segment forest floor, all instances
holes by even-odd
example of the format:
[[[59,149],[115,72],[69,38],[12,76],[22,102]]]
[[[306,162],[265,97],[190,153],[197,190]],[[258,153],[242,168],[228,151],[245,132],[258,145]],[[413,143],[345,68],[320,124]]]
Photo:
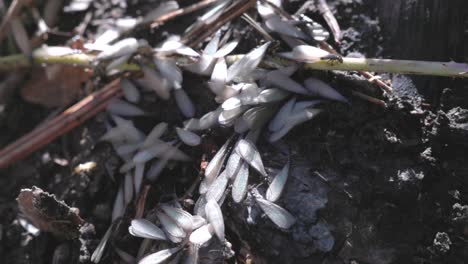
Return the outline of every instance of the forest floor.
[[[468,148],[468,100],[452,94],[463,87],[446,87],[438,105],[429,104],[409,76],[382,74],[383,80],[391,81],[394,93],[386,94],[355,73],[308,71],[300,71],[295,77],[315,76],[327,81],[352,101],[350,105],[334,102],[324,103],[321,116],[294,129],[279,143],[271,144],[261,137],[257,144],[268,172],[275,172],[287,161],[283,149],[290,149],[292,170],[280,204],[298,218],[298,224],[289,232],[278,231],[272,223],[253,212],[254,224],[247,221],[248,204],[225,203],[226,235],[236,254],[225,263],[247,263],[247,258],[257,263],[466,263],[468,259],[468,168],[466,164]],[[0,171],[0,258],[7,263],[51,263],[54,257],[61,263],[88,263],[90,256],[109,226],[112,208],[121,177],[118,173],[111,175],[122,163],[110,144],[98,141],[106,130],[106,112],[100,114],[32,155]],[[16,199],[21,189],[37,186],[77,209],[84,222],[79,240],[63,240],[45,232],[35,236],[25,231],[19,221],[21,214]],[[342,29],[343,39],[338,49],[345,56],[398,57],[386,51],[385,41],[373,6],[362,1],[328,1]],[[194,159],[190,164],[166,169],[158,182],[152,184],[147,203],[151,205],[169,198],[174,193],[183,195],[197,176],[203,155],[213,156],[210,150],[219,148],[230,134],[229,128],[206,131],[201,147],[182,149]],[[0,146],[4,146],[31,130],[54,111],[25,101],[16,93],[0,114]],[[148,93],[141,107],[151,114],[133,119],[135,126],[146,133],[158,122],[179,123],[184,120],[176,108],[173,99],[163,102]],[[195,103],[198,113],[205,113],[216,106],[201,77],[184,72],[184,82],[192,85],[186,91]],[[129,236],[127,229],[135,208],[129,208],[109,243],[133,255],[137,252],[140,239]],[[139,1],[123,10],[118,1],[104,9],[100,4],[112,1],[94,1],[94,19],[120,14],[134,15],[155,3]],[[148,39],[149,43],[157,43],[168,31],[181,32],[200,12],[167,23],[157,34],[143,29],[136,32],[138,38]],[[384,100],[387,106],[383,107],[352,96],[349,88]],[[244,42],[260,40],[255,31],[245,29],[246,38],[238,49],[242,51],[255,46]],[[69,16],[61,31],[66,31],[80,23],[84,14]],[[75,166],[93,160],[98,166],[89,172],[75,172]],[[100,263],[119,263],[119,256],[109,249]],[[301,6],[301,1],[290,1],[284,5],[285,10],[294,11]],[[332,241],[321,238],[320,229],[333,237]],[[60,43],[64,38],[53,37],[50,43]],[[323,23],[321,16],[311,12],[313,18]],[[261,183],[262,179],[254,177],[252,183]],[[326,253],[322,253],[329,244],[333,247]]]

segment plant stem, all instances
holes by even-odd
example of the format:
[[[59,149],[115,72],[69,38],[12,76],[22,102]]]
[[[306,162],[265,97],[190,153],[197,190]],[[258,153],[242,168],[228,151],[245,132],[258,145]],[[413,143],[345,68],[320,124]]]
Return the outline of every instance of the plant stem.
[[[439,62],[400,60],[364,58],[349,58],[343,57],[343,63],[335,61],[323,60],[311,63],[303,64],[306,69],[323,70],[361,71],[388,73],[410,74],[468,78],[468,64],[464,63],[448,62]],[[0,57],[0,72],[6,72],[21,68],[32,66],[32,62],[39,65],[46,64],[60,64],[73,65],[81,67],[93,67],[92,62],[95,56],[82,53],[80,54],[73,54],[61,56],[34,56],[31,61],[26,55],[18,54],[4,57]],[[286,66],[290,64],[288,60],[277,57],[265,57],[264,65],[271,67],[277,67]],[[141,68],[135,64],[125,64],[120,67],[121,70],[132,71],[137,71]],[[243,55],[232,55],[227,57],[227,63],[231,64],[243,57]]]
[[[381,59],[363,58],[343,58],[343,63],[339,62],[335,63],[328,61],[319,61],[312,63],[306,63],[305,67],[309,69],[324,70],[360,71],[364,71],[386,73],[413,74],[416,75],[426,75],[468,78],[468,64],[464,63],[448,62],[434,62],[424,61],[402,60]]]

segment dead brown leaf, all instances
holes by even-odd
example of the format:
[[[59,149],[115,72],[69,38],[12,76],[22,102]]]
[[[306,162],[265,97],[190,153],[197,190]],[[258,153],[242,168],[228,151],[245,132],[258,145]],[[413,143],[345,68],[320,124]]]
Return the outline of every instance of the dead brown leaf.
[[[54,195],[48,193],[37,187],[33,186],[32,189],[22,189],[17,199],[20,209],[33,224],[42,231],[50,232],[57,236],[62,238],[73,239],[79,237],[79,227],[85,222],[80,217],[76,208],[71,208],[62,201],[58,201]]]
[[[30,80],[26,82],[21,91],[21,94],[24,100],[32,103],[36,103],[48,107],[56,107],[65,106],[69,104],[83,93],[82,88],[84,83],[91,77],[91,73],[83,68],[66,65],[47,65],[49,66],[34,69]]]

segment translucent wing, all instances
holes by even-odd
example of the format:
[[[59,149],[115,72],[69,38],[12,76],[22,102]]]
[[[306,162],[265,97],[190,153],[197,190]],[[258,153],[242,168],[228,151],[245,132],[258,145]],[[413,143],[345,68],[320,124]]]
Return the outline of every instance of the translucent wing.
[[[260,154],[254,144],[246,140],[242,139],[237,143],[236,150],[236,152],[251,166],[256,170],[263,176],[267,176]]]
[[[140,264],[157,264],[162,263],[166,260],[168,259],[174,254],[180,250],[180,247],[176,247],[176,248],[165,249],[149,255],[145,257],[138,262]]]
[[[269,186],[266,193],[266,199],[272,202],[274,202],[278,200],[278,199],[281,195],[287,180],[289,173],[290,162],[288,161],[287,163],[282,169],[275,177]]]
[[[235,178],[233,183],[232,190],[232,194],[233,200],[237,203],[241,202],[244,198],[247,192],[247,187],[249,174],[248,165],[246,162],[242,162],[236,175],[234,175]]]
[[[268,42],[253,50],[244,56],[243,58],[236,62],[228,68],[227,81],[236,80],[242,80],[256,68],[261,61],[270,43]]]
[[[149,221],[145,219],[135,219],[131,221],[131,224],[129,228],[129,232],[131,235],[143,238],[147,238],[157,240],[167,240],[166,236],[162,230],[154,224]]]
[[[225,230],[223,217],[221,209],[217,202],[214,200],[208,200],[208,201],[205,207],[205,210],[208,221],[212,224],[215,233],[220,240],[220,241],[224,241],[225,235]]]
[[[281,207],[269,201],[259,197],[256,197],[256,200],[261,208],[270,219],[273,222],[279,227],[284,229],[288,229],[289,228],[294,224],[296,220],[294,216],[289,213],[288,211]]]

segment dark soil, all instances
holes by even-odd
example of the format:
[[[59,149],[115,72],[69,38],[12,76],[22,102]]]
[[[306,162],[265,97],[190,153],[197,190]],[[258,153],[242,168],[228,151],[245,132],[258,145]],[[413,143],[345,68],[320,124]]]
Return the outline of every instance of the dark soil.
[[[300,72],[297,78],[314,75],[328,81],[351,99],[351,106],[338,103],[326,103],[322,116],[291,131],[285,139],[273,146],[260,138],[258,145],[269,172],[279,170],[287,160],[286,152],[290,150],[292,171],[285,191],[279,203],[297,217],[298,221],[290,231],[280,231],[248,201],[240,205],[227,199],[224,207],[227,235],[236,254],[228,263],[245,262],[249,259],[256,263],[468,263],[468,165],[468,104],[467,81],[445,82],[436,101],[424,83],[401,75],[382,75],[393,82],[394,94],[384,97],[386,108],[350,96],[348,87],[383,99],[381,91],[353,73]],[[93,119],[24,160],[0,171],[0,258],[6,263],[62,263],[89,263],[90,256],[109,226],[113,202],[122,175],[117,172],[121,162],[110,145],[96,141],[105,132],[104,113]],[[16,199],[21,189],[37,186],[78,209],[80,216],[87,222],[81,228],[81,238],[66,241],[44,231],[37,237],[25,231],[18,220],[21,215]],[[386,56],[399,57],[386,44],[393,35],[383,35],[374,4],[364,1],[329,1],[343,30],[343,41],[339,48],[344,55],[376,57]],[[148,208],[161,201],[171,199],[174,192],[180,197],[196,179],[202,154],[208,156],[226,140],[227,131],[220,129],[205,134],[201,148],[183,149],[196,160],[189,165],[168,167],[148,195]],[[5,111],[0,113],[0,146],[4,146],[40,123],[51,111],[24,102],[16,93]],[[135,125],[147,133],[157,122],[166,121],[178,124],[184,120],[174,108],[174,102],[163,103],[148,93],[145,108],[155,115],[135,119]],[[141,239],[130,237],[127,231],[128,223],[136,212],[131,207],[118,225],[110,244],[136,256]],[[183,78],[194,86],[187,91],[196,103],[198,116],[215,107],[199,76],[185,74]],[[94,160],[98,166],[90,172],[74,172],[73,167]],[[188,16],[176,22],[166,24],[165,28],[185,29],[193,17]],[[154,44],[162,35],[142,30],[135,33]],[[119,256],[109,249],[100,263],[118,263]],[[302,1],[289,1],[286,10],[294,11],[301,6]],[[124,10],[116,5],[102,10],[102,17],[114,14],[110,10]],[[128,14],[136,14],[143,6],[136,4],[128,6]],[[310,10],[310,16],[324,24],[317,12]],[[252,184],[265,183],[266,179],[253,177]],[[210,263],[222,263],[219,256]],[[264,184],[259,186],[260,193],[266,189]],[[82,17],[76,17],[77,24]]]

